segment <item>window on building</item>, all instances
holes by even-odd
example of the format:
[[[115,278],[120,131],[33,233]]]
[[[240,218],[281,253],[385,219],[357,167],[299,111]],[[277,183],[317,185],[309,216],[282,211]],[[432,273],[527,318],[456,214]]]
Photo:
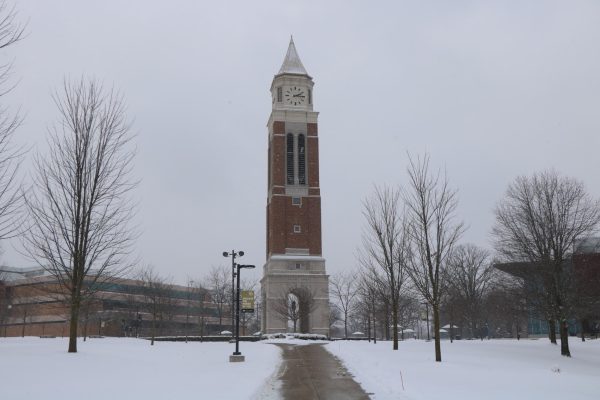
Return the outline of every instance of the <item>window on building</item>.
[[[311,89],[308,89],[308,103],[311,104],[312,104],[312,93]]]
[[[301,198],[302,197],[292,197],[292,205],[299,206],[301,206],[302,203]]]
[[[306,161],[305,163],[306,158],[305,149],[306,149],[305,142],[305,136],[302,134],[298,136],[298,174],[299,184],[304,185],[306,184]]]
[[[301,233],[301,226],[299,225],[294,225],[293,228],[293,232],[296,233]]]
[[[282,102],[282,87],[278,87],[277,90],[277,102]]]
[[[296,263],[295,265],[295,269],[300,269],[302,268],[302,264],[300,263]]]
[[[286,164],[287,178],[287,184],[294,184],[294,138],[292,134],[288,133],[286,137],[287,142],[286,147],[287,155],[286,160],[287,166]]]

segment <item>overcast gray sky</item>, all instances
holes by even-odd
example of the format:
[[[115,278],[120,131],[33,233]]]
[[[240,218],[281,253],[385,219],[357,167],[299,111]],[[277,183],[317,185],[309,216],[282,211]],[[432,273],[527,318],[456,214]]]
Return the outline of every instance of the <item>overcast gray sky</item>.
[[[284,58],[291,33],[305,67],[315,80],[314,103],[320,114],[319,124],[324,255],[329,273],[354,267],[362,229],[361,202],[372,190],[373,184],[404,184],[407,153],[430,153],[433,166],[445,168],[453,185],[460,190],[460,216],[470,226],[463,239],[489,248],[494,206],[514,177],[550,167],[584,181],[593,196],[600,196],[598,173],[600,166],[600,1],[286,1],[134,1],[30,0],[16,2],[20,20],[28,20],[28,38],[1,54],[4,59],[14,59],[14,79],[19,81],[17,88],[3,100],[21,109],[26,118],[15,140],[44,152],[46,128],[59,117],[50,96],[65,77],[93,76],[123,91],[137,137],[136,174],[142,181],[135,195],[140,198],[138,251],[141,258],[181,283],[204,274],[213,265],[230,263],[220,253],[233,248],[246,251],[243,261],[262,267],[265,261],[265,233],[267,122],[271,105],[269,87]],[[7,243],[3,262],[15,267],[29,264]]]

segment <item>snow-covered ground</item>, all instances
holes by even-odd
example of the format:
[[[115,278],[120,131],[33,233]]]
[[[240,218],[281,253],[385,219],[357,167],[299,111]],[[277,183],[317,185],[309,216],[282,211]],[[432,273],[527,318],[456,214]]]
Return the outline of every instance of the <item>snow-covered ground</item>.
[[[261,397],[259,393],[264,382],[277,371],[280,360],[280,348],[269,344],[241,342],[239,348],[246,358],[244,363],[230,363],[228,359],[235,345],[227,343],[171,342],[158,342],[151,348],[149,341],[123,338],[89,339],[85,342],[79,341],[77,354],[67,354],[67,339],[43,339],[31,338],[0,338],[0,398],[9,400],[28,399],[94,400],[119,399],[251,399]]]
[[[353,342],[337,341],[324,347],[341,359],[363,388],[374,395],[374,400],[401,399],[419,400],[424,399],[487,399],[530,399],[559,400],[600,399],[600,340],[589,340],[584,343],[574,338],[570,342],[573,358],[561,357],[559,348],[545,340],[498,340],[442,342],[442,363],[435,363],[433,342],[411,340],[400,342],[398,351],[391,351],[391,342],[379,342],[375,345],[367,342]]]
[[[228,358],[235,346],[229,343],[159,342],[152,348],[146,340],[118,338],[90,339],[86,342],[79,341],[79,354],[67,354],[67,339],[44,339],[32,338],[0,338],[0,398],[13,400],[26,399],[149,399],[181,398],[218,399],[273,399],[278,398],[276,376],[281,361],[279,348],[266,342],[240,344],[242,353],[247,357],[245,363],[229,363]],[[596,399],[600,394],[600,340],[571,341],[572,359],[561,357],[558,348],[543,340],[502,340],[442,342],[443,363],[434,363],[433,342],[410,340],[401,342],[398,351],[391,351],[391,342],[330,342],[324,346],[344,362],[356,379],[375,400],[400,399],[418,400],[425,399],[530,399],[559,400]],[[271,340],[272,343],[312,344],[316,342],[288,338]]]

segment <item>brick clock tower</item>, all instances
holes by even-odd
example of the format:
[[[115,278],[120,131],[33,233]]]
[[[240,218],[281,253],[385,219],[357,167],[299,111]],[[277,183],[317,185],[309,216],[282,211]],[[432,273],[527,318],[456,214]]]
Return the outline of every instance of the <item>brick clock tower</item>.
[[[285,332],[291,330],[295,323],[297,332],[329,335],[329,311],[328,278],[322,253],[321,228],[321,204],[319,180],[318,137],[317,121],[318,113],[313,110],[313,81],[300,60],[292,38],[282,66],[271,83],[272,110],[268,123],[268,177],[266,262],[261,282],[263,307],[262,322],[262,333]]]

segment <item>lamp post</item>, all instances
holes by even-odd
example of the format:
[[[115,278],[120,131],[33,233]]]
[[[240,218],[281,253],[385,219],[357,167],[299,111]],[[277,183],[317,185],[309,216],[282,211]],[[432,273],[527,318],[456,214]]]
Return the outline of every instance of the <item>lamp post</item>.
[[[236,319],[235,338],[236,346],[235,351],[230,357],[230,362],[235,362],[244,361],[244,357],[239,350],[239,333],[240,311],[240,270],[244,268],[252,269],[255,268],[255,265],[243,265],[237,264],[237,270],[236,275],[237,279],[236,286]]]
[[[232,338],[234,333],[234,314],[233,305],[235,297],[235,279],[236,273],[235,269],[236,265],[235,260],[236,257],[241,257],[244,255],[244,251],[238,251],[232,250],[231,253],[227,252],[222,253],[224,257],[232,256],[232,295],[231,299],[232,303],[231,318],[231,326]]]

